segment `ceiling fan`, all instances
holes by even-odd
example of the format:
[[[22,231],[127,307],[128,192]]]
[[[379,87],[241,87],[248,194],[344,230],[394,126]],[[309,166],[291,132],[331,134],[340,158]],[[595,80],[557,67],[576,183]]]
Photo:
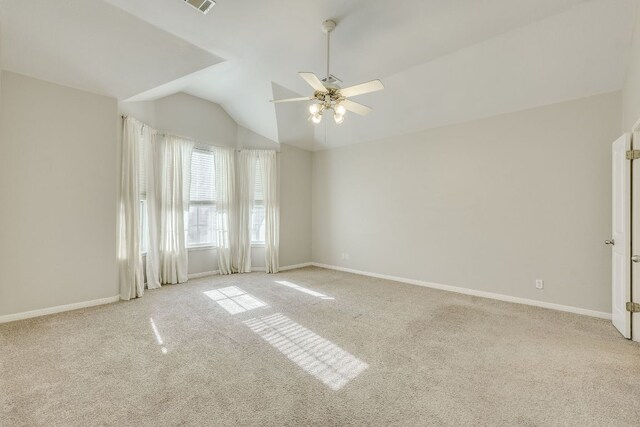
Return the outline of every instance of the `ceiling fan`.
[[[327,70],[326,77],[321,80],[312,72],[299,72],[299,74],[314,90],[313,96],[275,100],[270,101],[276,103],[306,101],[315,100],[309,107],[310,119],[315,124],[320,123],[324,112],[329,110],[333,111],[333,118],[338,125],[343,122],[347,110],[363,116],[369,114],[372,110],[371,108],[353,101],[348,98],[377,91],[384,89],[383,83],[379,80],[375,80],[341,89],[337,83],[342,81],[331,74],[329,69],[330,59],[330,33],[335,29],[336,25],[335,21],[331,20],[327,20],[323,22],[321,29],[327,36]]]

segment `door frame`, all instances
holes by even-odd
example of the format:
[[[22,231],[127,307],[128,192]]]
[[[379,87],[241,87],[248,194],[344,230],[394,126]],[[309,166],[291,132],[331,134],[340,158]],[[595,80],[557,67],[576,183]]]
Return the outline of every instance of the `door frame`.
[[[640,255],[640,159],[631,162],[631,210],[630,214],[631,222],[631,231],[630,235],[631,239],[631,256],[636,255]],[[630,262],[631,280],[629,301],[639,303],[640,301],[640,263]],[[640,341],[640,313],[631,313],[631,339],[635,341]],[[640,120],[638,120],[632,129],[631,134],[631,150],[640,150]]]
[[[631,300],[631,281],[632,269],[631,265],[632,247],[632,222],[631,218],[632,210],[632,170],[637,162],[631,161],[627,154],[632,152],[632,139],[630,133],[624,133],[612,143],[611,156],[612,174],[611,239],[605,242],[611,247],[611,309],[613,326],[627,339],[632,338],[632,327],[630,314],[626,308],[626,303]]]

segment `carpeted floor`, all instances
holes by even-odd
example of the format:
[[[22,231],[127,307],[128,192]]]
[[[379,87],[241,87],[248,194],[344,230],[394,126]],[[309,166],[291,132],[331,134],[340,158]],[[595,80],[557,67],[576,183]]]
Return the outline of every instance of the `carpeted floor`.
[[[272,275],[262,274],[215,276],[147,292],[141,299],[0,325],[0,426],[154,426],[193,425],[284,426],[539,425],[640,425],[640,346],[621,338],[608,321],[531,307],[495,301],[316,268],[308,268]]]

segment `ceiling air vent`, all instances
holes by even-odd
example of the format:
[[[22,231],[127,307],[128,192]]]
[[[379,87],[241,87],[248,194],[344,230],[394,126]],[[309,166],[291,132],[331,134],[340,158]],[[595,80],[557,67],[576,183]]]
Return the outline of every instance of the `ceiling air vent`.
[[[204,14],[207,14],[215,4],[216,2],[213,0],[183,0],[187,3],[197,9]]]

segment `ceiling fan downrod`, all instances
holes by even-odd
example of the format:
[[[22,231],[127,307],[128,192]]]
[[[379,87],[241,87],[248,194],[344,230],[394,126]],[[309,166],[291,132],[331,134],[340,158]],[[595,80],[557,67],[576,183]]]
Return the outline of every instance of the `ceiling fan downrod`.
[[[323,22],[321,27],[323,32],[327,35],[327,51],[326,56],[327,60],[325,81],[328,83],[332,80],[330,73],[330,35],[332,31],[336,28],[336,22],[332,20],[327,20]]]

